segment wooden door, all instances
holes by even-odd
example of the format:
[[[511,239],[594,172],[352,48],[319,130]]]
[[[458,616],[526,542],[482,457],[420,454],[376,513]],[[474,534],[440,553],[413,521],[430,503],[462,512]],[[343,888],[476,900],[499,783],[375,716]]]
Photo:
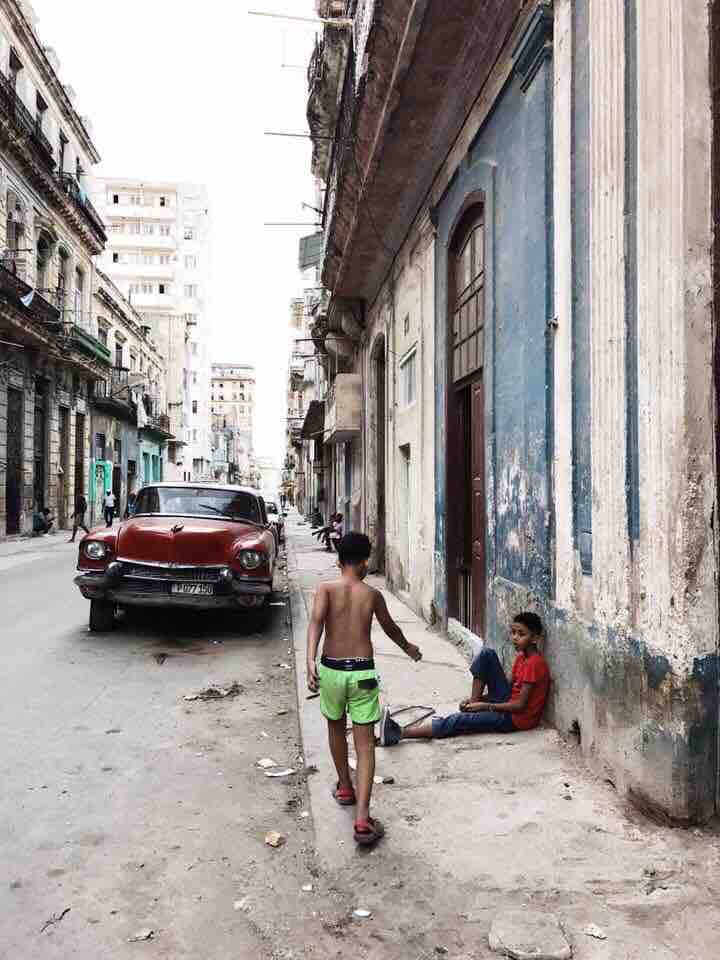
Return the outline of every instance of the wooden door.
[[[7,535],[20,533],[23,498],[23,396],[21,391],[8,387],[7,398],[7,453],[6,486]]]
[[[69,418],[70,412],[68,408],[59,407],[59,467],[57,503],[58,515],[58,529],[64,529],[70,513],[68,499],[69,444]]]
[[[479,636],[484,636],[486,617],[487,587],[486,560],[485,412],[483,370],[485,358],[484,326],[485,322],[485,259],[484,212],[481,202],[467,208],[454,233],[450,246],[448,286],[448,341],[447,459],[447,532],[448,613]]]
[[[470,386],[471,400],[471,477],[472,581],[472,630],[479,636],[484,637],[485,629],[486,590],[486,500],[485,477],[484,383],[481,376]]]

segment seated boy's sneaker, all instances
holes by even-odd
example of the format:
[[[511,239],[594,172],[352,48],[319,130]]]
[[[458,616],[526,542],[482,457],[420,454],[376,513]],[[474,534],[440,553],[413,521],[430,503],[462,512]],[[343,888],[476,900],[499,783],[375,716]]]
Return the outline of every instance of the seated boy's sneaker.
[[[379,736],[379,741],[380,745],[386,747],[398,744],[401,739],[402,730],[399,724],[392,719],[389,708],[384,707],[380,721]]]

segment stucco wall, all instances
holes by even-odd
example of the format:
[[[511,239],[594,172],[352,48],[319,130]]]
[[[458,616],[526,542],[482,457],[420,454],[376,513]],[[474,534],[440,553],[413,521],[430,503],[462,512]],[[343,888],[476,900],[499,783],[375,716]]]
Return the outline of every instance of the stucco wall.
[[[434,372],[434,266],[435,246],[434,229],[428,218],[421,218],[412,231],[398,258],[392,275],[383,286],[369,314],[368,332],[363,358],[367,388],[366,407],[366,484],[369,526],[376,532],[377,490],[376,356],[378,350],[384,350],[386,358],[386,402],[385,473],[386,507],[385,570],[389,586],[429,621],[434,621],[434,471],[435,447],[434,424],[435,389]],[[402,366],[414,353],[416,398],[409,404],[404,401],[401,388]]]
[[[718,713],[717,594],[713,525],[715,496],[710,298],[710,129],[706,4],[698,0],[683,4],[638,2],[630,19],[625,4],[580,0],[573,6],[561,0],[555,7],[554,63],[547,57],[531,79],[521,71],[512,76],[438,207],[437,310],[437,457],[436,600],[446,610],[445,535],[445,403],[447,242],[465,197],[483,190],[488,224],[486,379],[488,455],[489,577],[487,642],[497,646],[509,666],[508,621],[527,605],[542,612],[547,626],[546,650],[554,680],[548,719],[564,731],[576,726],[588,758],[641,806],[679,822],[707,819],[715,809]],[[587,131],[587,154],[579,156],[572,136],[579,126]],[[578,242],[578,217],[588,229],[586,241]]]

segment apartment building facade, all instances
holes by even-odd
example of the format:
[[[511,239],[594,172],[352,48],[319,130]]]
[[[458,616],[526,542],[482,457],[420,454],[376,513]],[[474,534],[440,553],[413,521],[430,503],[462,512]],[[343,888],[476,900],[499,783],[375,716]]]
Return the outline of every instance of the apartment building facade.
[[[90,398],[94,382],[105,377],[110,365],[110,353],[99,338],[93,310],[94,262],[106,242],[104,225],[89,196],[91,174],[99,156],[91,136],[89,121],[76,111],[74,90],[62,79],[58,55],[42,43],[31,3],[1,0],[0,15],[0,537],[30,532],[33,512],[47,507],[60,527],[67,526],[76,496],[89,490]]]
[[[210,374],[209,346],[210,336],[209,296],[210,292],[210,216],[207,189],[197,184],[150,181],[128,178],[106,178],[95,181],[95,197],[108,229],[108,246],[99,263],[142,317],[143,324],[149,327],[164,359],[167,372],[168,408],[174,440],[169,444],[168,475],[170,479],[209,479],[212,474],[212,444],[209,396]]]
[[[329,296],[316,314],[311,332],[329,381],[322,434],[330,453],[330,500],[378,543],[377,560],[393,589],[468,648],[493,644],[509,664],[508,623],[519,608],[538,609],[547,627],[545,650],[554,679],[548,717],[561,731],[573,731],[589,761],[640,807],[679,824],[705,820],[716,810],[718,791],[718,382],[717,299],[720,170],[717,163],[720,9],[704,0],[594,3],[589,0],[450,0],[442,5],[350,0],[342,5],[319,3],[318,12],[351,20],[323,28],[310,65],[308,115],[313,142],[313,170],[325,183],[321,277]]]
[[[147,325],[108,276],[98,269],[95,275],[93,298],[98,338],[110,353],[111,364],[104,377],[94,382],[89,396],[90,480],[88,493],[89,521],[99,522],[103,515],[103,496],[108,489],[114,492],[119,516],[125,513],[130,495],[135,494],[144,484],[166,479],[168,444],[174,441],[167,412],[167,396],[165,363]]]
[[[254,458],[254,444],[256,389],[256,372],[253,365],[240,363],[213,363],[211,369],[210,402],[214,448],[223,454],[216,459],[216,470],[226,481],[250,485],[254,484],[256,477]]]

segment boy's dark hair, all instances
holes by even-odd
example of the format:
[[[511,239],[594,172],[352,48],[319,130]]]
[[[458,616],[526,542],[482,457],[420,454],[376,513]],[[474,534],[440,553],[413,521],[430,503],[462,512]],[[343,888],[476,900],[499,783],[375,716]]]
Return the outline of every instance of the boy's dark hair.
[[[542,620],[536,613],[529,611],[524,611],[513,617],[513,622],[525,626],[532,635],[539,637],[543,635],[544,630]]]
[[[364,534],[353,532],[349,532],[340,539],[338,546],[339,561],[342,566],[355,566],[364,561],[369,559],[372,548],[369,538]]]

